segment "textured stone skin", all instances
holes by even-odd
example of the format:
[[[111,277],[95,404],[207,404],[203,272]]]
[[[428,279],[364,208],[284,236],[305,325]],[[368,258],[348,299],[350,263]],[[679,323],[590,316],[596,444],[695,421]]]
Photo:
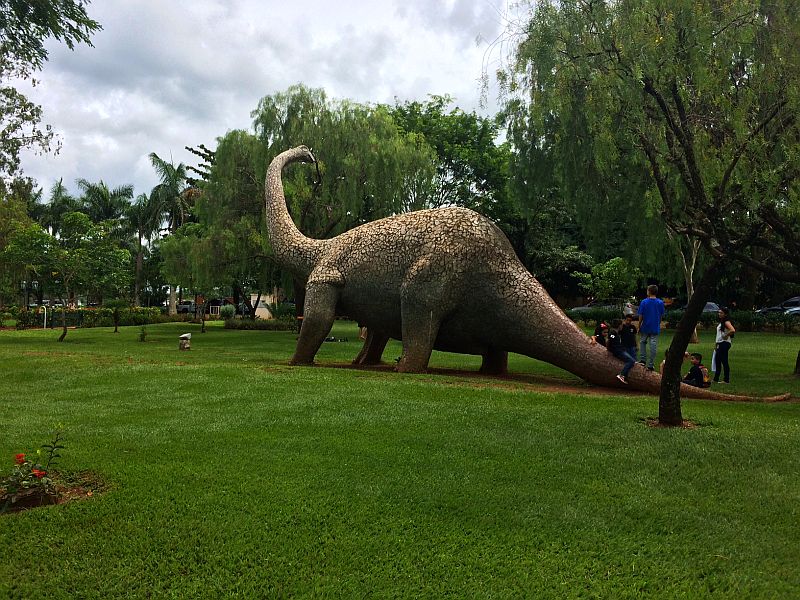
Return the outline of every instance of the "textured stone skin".
[[[515,352],[554,364],[592,383],[610,387],[622,387],[615,377],[623,364],[600,345],[591,345],[587,336],[564,313],[518,259],[507,238],[493,222],[471,210],[453,207],[407,213],[364,224],[327,241],[307,238],[295,227],[286,207],[281,178],[283,168],[294,161],[313,162],[315,157],[302,145],[278,155],[269,166],[266,181],[266,210],[268,234],[278,262],[297,276],[308,279],[303,323],[292,364],[310,365],[331,328],[336,313],[349,316],[368,328],[368,338],[354,364],[377,364],[389,338],[402,339],[403,353],[396,369],[406,372],[424,372],[433,349],[483,356],[482,372],[499,374],[506,371],[508,352]],[[661,376],[638,365],[629,373],[628,388],[658,394]],[[737,397],[683,385],[681,393],[687,397],[733,399]]]

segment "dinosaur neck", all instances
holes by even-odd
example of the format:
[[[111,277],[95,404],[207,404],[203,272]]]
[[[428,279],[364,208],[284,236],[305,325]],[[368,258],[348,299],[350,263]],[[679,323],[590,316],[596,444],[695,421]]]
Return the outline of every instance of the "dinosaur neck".
[[[303,235],[295,225],[287,209],[282,182],[282,171],[285,166],[297,161],[309,162],[311,159],[307,149],[299,147],[284,152],[275,157],[268,167],[265,188],[267,229],[270,241],[278,263],[296,275],[307,277],[311,271],[321,251],[324,241],[311,239]]]

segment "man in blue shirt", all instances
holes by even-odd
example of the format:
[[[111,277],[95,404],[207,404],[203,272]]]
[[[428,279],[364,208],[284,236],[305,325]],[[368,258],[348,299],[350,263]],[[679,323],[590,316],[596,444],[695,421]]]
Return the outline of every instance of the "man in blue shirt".
[[[661,328],[661,322],[665,309],[663,301],[657,297],[658,289],[657,285],[649,285],[647,290],[648,297],[641,302],[638,309],[640,341],[639,363],[647,367],[650,371],[654,370],[654,364],[656,357],[658,336]],[[647,351],[649,346],[649,357]]]

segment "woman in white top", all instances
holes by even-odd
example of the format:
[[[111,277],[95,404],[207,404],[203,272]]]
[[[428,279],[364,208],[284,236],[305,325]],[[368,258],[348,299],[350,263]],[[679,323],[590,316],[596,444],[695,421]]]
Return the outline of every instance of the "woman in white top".
[[[714,382],[719,383],[721,373],[724,369],[724,374],[722,383],[726,384],[730,383],[730,369],[728,360],[728,356],[731,345],[731,340],[736,330],[729,319],[729,310],[721,307],[718,313],[719,321],[716,331],[715,366]]]

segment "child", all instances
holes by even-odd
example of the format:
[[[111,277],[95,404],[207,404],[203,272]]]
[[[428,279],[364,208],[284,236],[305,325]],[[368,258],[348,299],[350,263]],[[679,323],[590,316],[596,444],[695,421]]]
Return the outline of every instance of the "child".
[[[702,363],[702,355],[698,353],[691,353],[689,356],[692,366],[687,374],[682,380],[683,383],[697,387],[710,387],[710,377],[707,368]]]
[[[627,375],[636,362],[625,349],[622,343],[620,331],[623,322],[619,319],[614,319],[611,324],[611,328],[605,327],[605,329],[601,328],[602,334],[599,336],[593,336],[591,340],[591,344],[605,342],[603,345],[617,358],[624,361],[625,363],[621,371],[616,377],[622,383],[627,384]],[[604,336],[606,340],[600,341]]]
[[[625,315],[624,322],[620,330],[623,346],[628,354],[636,360],[637,358],[637,352],[636,348],[637,344],[637,330],[633,323],[633,316],[629,314]]]
[[[607,339],[608,327],[606,323],[602,321],[599,321],[595,329],[594,335],[592,337],[593,343],[599,343],[600,345],[607,346]]]

